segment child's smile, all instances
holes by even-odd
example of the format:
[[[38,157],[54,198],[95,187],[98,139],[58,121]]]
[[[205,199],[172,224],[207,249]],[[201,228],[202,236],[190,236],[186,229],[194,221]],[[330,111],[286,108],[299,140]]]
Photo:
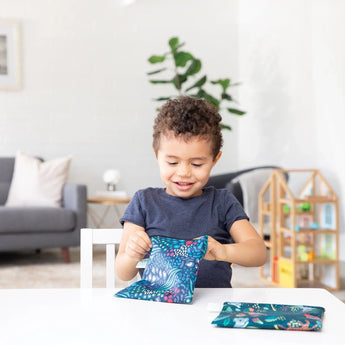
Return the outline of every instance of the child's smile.
[[[176,181],[178,182],[174,182],[179,190],[182,191],[188,191],[194,184],[190,182],[182,182]]]
[[[211,142],[198,136],[192,137],[187,141],[182,137],[177,137],[172,134],[161,137],[157,158],[160,170],[161,179],[166,186],[166,193],[183,198],[191,198],[202,194],[202,189],[207,182],[212,168],[220,157],[221,153],[214,160],[212,155]]]

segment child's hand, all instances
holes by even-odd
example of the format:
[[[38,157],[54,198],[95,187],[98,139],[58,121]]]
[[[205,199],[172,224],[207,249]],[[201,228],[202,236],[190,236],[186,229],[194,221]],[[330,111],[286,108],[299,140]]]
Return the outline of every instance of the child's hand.
[[[130,257],[139,261],[143,259],[152,246],[151,240],[145,231],[141,231],[139,230],[130,235],[127,242],[125,250],[125,253]]]
[[[203,259],[210,260],[224,261],[226,256],[226,250],[224,246],[219,242],[210,236],[208,236],[208,242],[207,251]]]

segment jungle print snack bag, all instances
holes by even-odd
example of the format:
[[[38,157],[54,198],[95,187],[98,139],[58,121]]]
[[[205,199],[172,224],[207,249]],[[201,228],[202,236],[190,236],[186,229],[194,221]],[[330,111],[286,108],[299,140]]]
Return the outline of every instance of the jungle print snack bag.
[[[193,294],[200,260],[204,257],[207,249],[208,237],[204,236],[198,239],[190,240],[183,240],[160,236],[151,237],[152,246],[147,264],[141,280],[136,282],[115,294],[116,297],[174,303],[192,303]]]

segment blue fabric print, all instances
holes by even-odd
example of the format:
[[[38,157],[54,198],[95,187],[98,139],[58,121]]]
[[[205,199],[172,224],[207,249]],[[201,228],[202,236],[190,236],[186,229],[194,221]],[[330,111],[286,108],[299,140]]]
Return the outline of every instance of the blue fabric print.
[[[115,294],[116,297],[155,301],[173,303],[191,303],[200,260],[203,258],[206,253],[208,241],[208,237],[204,236],[199,239],[193,240],[183,240],[159,236],[151,236],[152,247],[146,267],[141,280],[136,282]]]
[[[295,305],[273,304],[243,303],[245,302],[224,302],[222,312],[211,322],[219,327],[240,328],[258,328],[282,330],[313,331],[320,330],[322,327],[322,318],[325,311],[324,307],[315,306]]]

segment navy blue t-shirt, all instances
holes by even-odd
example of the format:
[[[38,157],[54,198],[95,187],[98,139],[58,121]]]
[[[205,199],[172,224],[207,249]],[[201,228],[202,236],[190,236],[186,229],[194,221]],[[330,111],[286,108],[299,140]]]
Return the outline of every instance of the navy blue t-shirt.
[[[229,232],[232,225],[235,221],[248,218],[239,202],[227,189],[216,189],[213,187],[204,187],[202,195],[187,199],[180,198],[167,194],[164,188],[149,188],[140,190],[136,192],[120,220],[121,223],[130,222],[144,228],[150,237],[158,235],[187,240],[205,235],[209,235],[221,243],[225,244],[233,242]],[[200,263],[196,285],[196,287],[231,287],[231,264],[227,262],[203,260]]]

